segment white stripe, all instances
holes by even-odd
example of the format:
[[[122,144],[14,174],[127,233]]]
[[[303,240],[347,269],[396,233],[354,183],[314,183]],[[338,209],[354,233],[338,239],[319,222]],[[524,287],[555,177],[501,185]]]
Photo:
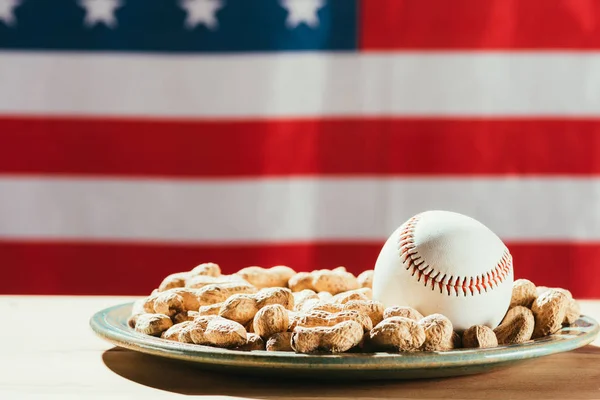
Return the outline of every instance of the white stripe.
[[[187,56],[104,54],[61,54],[0,53],[0,113],[182,117],[231,117],[351,115],[552,115],[587,116],[600,115],[600,53],[431,53],[391,54],[317,54],[313,53],[265,55]]]
[[[58,238],[211,242],[325,240],[381,240],[412,215],[426,209],[446,209],[467,214],[483,222],[505,239],[518,240],[600,240],[600,179],[342,179],[290,179],[211,181],[89,180],[3,177],[0,181],[0,237],[37,238]]]

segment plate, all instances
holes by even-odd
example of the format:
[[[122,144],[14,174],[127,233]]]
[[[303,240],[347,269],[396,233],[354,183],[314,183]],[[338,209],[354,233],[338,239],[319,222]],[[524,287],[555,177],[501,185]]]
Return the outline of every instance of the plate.
[[[239,351],[168,341],[139,333],[129,327],[127,323],[133,303],[125,303],[99,311],[90,320],[91,329],[99,336],[117,346],[152,355],[188,362],[202,369],[255,376],[325,379],[361,380],[382,379],[411,379],[455,376],[481,373],[510,366],[526,360],[572,350],[587,345],[595,339],[600,330],[598,322],[587,316],[581,316],[573,325],[563,328],[556,334],[517,345],[500,346],[490,349],[460,349],[444,352],[386,353],[353,353],[317,355],[298,354],[291,352]]]

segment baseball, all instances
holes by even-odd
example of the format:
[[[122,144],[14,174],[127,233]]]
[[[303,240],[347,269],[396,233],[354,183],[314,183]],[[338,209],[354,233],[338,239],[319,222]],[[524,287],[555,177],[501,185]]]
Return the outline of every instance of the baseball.
[[[454,212],[433,210],[415,215],[393,232],[382,247],[374,268],[373,285],[373,299],[382,302],[385,307],[396,305],[411,306],[424,315],[440,313],[449,318],[458,332],[475,325],[486,325],[493,329],[501,322],[510,305],[513,279],[512,257],[508,249],[499,237],[482,223],[470,217]]]

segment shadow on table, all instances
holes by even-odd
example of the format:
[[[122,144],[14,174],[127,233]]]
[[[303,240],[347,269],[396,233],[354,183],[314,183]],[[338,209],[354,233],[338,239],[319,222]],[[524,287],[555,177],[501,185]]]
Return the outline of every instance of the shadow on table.
[[[102,357],[105,364],[108,368],[117,374],[136,383],[162,390],[176,393],[192,395],[211,395],[262,398],[310,397],[314,396],[325,397],[349,396],[350,391],[354,394],[368,396],[373,395],[372,391],[376,385],[389,385],[393,382],[370,383],[368,391],[364,390],[364,382],[350,382],[312,381],[307,386],[307,379],[297,380],[278,377],[268,378],[237,375],[233,379],[231,374],[222,372],[213,372],[199,368],[193,364],[149,355],[116,347],[104,352]]]
[[[484,398],[488,399],[520,397],[528,393],[536,398],[555,399],[562,398],[570,392],[575,374],[580,389],[588,389],[597,394],[597,383],[600,379],[600,347],[587,346],[571,352],[544,357],[483,374],[448,378],[408,381],[348,381],[344,382],[295,380],[291,379],[240,376],[203,370],[192,364],[144,354],[116,347],[104,352],[102,357],[106,366],[115,373],[136,383],[161,390],[183,394],[262,398],[317,397],[422,398],[437,399],[458,397],[463,398]]]

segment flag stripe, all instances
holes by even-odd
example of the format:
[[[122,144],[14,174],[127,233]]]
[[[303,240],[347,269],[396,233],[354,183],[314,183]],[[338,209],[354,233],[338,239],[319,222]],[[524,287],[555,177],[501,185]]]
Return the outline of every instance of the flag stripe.
[[[350,116],[526,116],[580,116],[600,116],[600,54],[538,53],[511,54],[507,53],[438,53],[417,52],[402,54],[333,54],[307,53],[278,55],[180,56],[90,54],[0,53],[0,88],[11,96],[0,96],[0,114],[51,115],[79,116],[83,115],[182,118],[236,118]]]
[[[360,13],[362,18],[360,45],[363,50],[404,50],[408,49],[489,50],[521,50],[544,49],[595,50],[600,49],[600,26],[597,22],[597,17],[600,13],[600,4],[595,0],[452,0],[362,0]]]
[[[548,178],[461,179],[457,178],[436,179],[432,177],[412,178],[307,178],[202,180],[92,179],[20,177],[2,177],[0,181],[0,237],[62,239],[219,243],[244,242],[253,243],[322,240],[381,240],[414,214],[429,209],[444,209],[469,215],[487,225],[501,237],[510,240],[600,240],[600,179]]]
[[[303,243],[268,244],[259,246],[237,245],[220,246],[214,245],[170,245],[160,244],[150,245],[114,243],[36,242],[0,241],[0,258],[11,267],[3,269],[3,278],[0,282],[0,294],[61,294],[148,295],[167,274],[188,270],[200,263],[210,261],[220,263],[224,273],[230,273],[249,265],[271,266],[280,264],[289,265],[298,271],[337,267],[343,265],[356,274],[366,269],[372,268],[383,242]],[[600,260],[600,243],[530,243],[508,242],[508,246],[514,258],[515,278],[529,278],[539,285],[556,286],[569,289],[579,298],[597,297],[597,290],[587,282],[600,280],[600,270],[596,267]]]
[[[28,117],[12,118],[0,118],[0,171],[4,173],[91,175],[202,177],[259,177],[298,175],[460,175],[544,175],[549,174],[594,175],[600,173],[600,120],[548,119],[447,119],[373,118],[245,120],[241,121],[215,120],[175,121],[170,120]]]

